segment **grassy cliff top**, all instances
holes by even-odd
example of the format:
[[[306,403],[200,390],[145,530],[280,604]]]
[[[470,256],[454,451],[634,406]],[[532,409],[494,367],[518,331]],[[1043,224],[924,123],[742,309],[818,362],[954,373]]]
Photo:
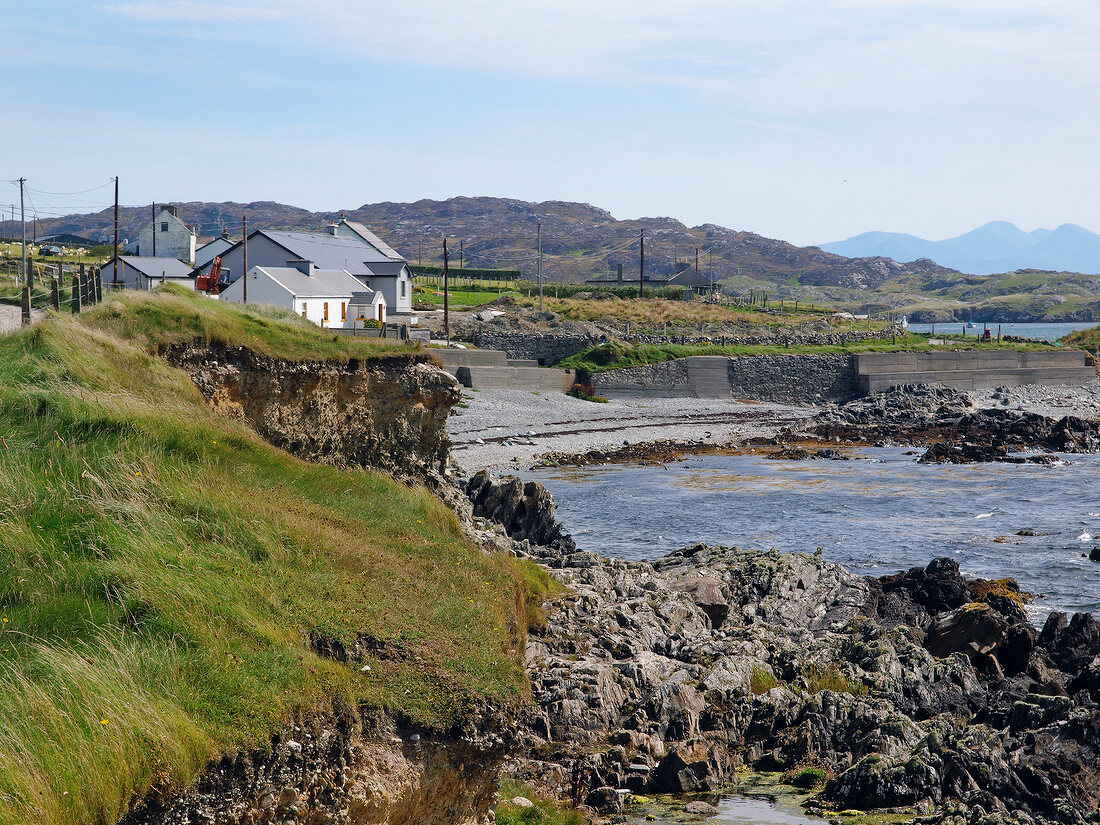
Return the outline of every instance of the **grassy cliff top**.
[[[354,358],[365,359],[395,354],[413,354],[419,351],[418,343],[327,332],[289,310],[251,304],[247,306],[213,299],[190,289],[169,283],[153,292],[125,291],[105,297],[104,301],[79,316],[84,326],[108,333],[155,354],[167,348],[196,341],[246,347],[260,354],[289,360],[346,361]]]
[[[150,787],[173,788],[189,783],[208,760],[223,751],[262,744],[298,707],[321,706],[338,698],[392,709],[428,726],[444,727],[463,719],[472,705],[485,700],[521,702],[526,687],[521,665],[524,575],[511,560],[483,555],[461,535],[454,515],[425,489],[398,484],[380,474],[307,464],[269,446],[250,430],[211,414],[185,374],[148,353],[149,349],[196,337],[252,346],[276,356],[313,358],[409,351],[386,343],[338,339],[294,321],[168,291],[159,295],[125,295],[76,318],[52,315],[33,327],[0,340],[0,718],[0,823],[112,823]],[[369,638],[368,671],[319,656],[311,642],[322,637],[347,645]]]

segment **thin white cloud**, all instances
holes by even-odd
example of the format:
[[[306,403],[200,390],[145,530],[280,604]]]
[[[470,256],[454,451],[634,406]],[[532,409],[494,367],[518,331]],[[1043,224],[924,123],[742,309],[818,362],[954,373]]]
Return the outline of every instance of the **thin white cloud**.
[[[285,11],[267,6],[237,5],[179,0],[175,2],[128,3],[102,6],[103,11],[125,18],[142,22],[159,22],[176,21],[229,23],[264,20],[277,20],[287,15]]]

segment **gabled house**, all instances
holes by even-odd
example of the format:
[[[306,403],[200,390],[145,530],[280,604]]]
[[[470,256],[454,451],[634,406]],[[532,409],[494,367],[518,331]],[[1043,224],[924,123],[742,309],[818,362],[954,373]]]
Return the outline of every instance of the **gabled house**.
[[[256,230],[249,233],[247,254],[250,271],[253,265],[264,267],[286,267],[288,262],[311,261],[317,270],[343,270],[358,279],[360,289],[383,293],[389,313],[407,314],[412,312],[412,284],[411,271],[400,255],[362,225],[344,220],[319,231]],[[231,283],[240,278],[244,260],[243,244],[238,241],[219,255],[222,260],[222,276]],[[194,275],[202,274],[212,266],[209,262],[195,268]],[[249,301],[253,300],[250,288]]]
[[[155,219],[141,229],[136,240],[126,244],[125,251],[128,255],[146,257],[170,257],[179,259],[194,267],[196,258],[196,235],[194,229],[183,222],[178,215],[178,208],[171,205],[165,205],[160,208]]]
[[[285,307],[320,326],[327,328],[353,329],[356,312],[349,310],[354,296],[369,293],[355,277],[343,270],[329,270],[316,268],[310,261],[300,260],[286,266],[251,266],[247,276],[248,303],[266,304]],[[219,295],[221,300],[243,302],[245,280],[239,277]],[[369,294],[362,297],[373,306],[375,297]],[[384,297],[381,301],[383,320],[385,311]]]
[[[193,288],[192,268],[174,257],[159,257],[123,256],[118,258],[117,277],[118,288],[148,290],[165,282],[175,282],[188,288]],[[104,287],[110,289],[115,288],[115,259],[113,258],[101,267],[101,276]]]

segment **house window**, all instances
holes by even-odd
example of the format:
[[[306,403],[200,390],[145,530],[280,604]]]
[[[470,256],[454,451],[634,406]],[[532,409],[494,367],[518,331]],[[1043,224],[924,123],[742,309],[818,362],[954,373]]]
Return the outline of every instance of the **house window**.
[[[327,300],[323,305],[323,320],[327,322],[329,319],[329,306]]]
[[[161,222],[161,227],[160,231],[163,232],[167,232],[168,230],[168,223],[166,222]]]
[[[346,303],[341,301],[341,321],[346,321]]]
[[[307,317],[307,309],[305,305],[304,304],[301,313],[302,317],[305,318]]]
[[[403,280],[401,280],[401,287],[400,294],[402,298],[406,297],[406,282]]]

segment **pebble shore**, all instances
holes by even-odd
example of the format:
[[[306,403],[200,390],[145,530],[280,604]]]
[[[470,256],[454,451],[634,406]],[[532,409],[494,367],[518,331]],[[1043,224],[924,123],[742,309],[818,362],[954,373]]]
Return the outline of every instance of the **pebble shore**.
[[[483,468],[495,473],[527,471],[539,455],[550,452],[574,453],[660,440],[701,441],[719,446],[755,437],[770,437],[783,426],[792,426],[816,412],[816,408],[718,399],[665,398],[612,400],[605,404],[585,401],[567,395],[513,390],[463,390],[463,399],[448,421],[447,430],[453,442],[452,455],[465,472],[472,473]]]
[[[759,437],[770,438],[783,427],[794,427],[818,413],[821,407],[713,399],[665,398],[611,400],[605,404],[584,401],[559,393],[536,393],[518,390],[492,390],[465,390],[446,427],[454,445],[452,455],[464,472],[471,473],[484,468],[494,473],[527,471],[536,461],[537,456],[552,452],[570,454],[663,440],[712,443],[717,447]],[[1100,419],[1100,377],[1081,387],[1036,385],[969,391],[980,408],[1024,409],[1057,419],[1069,415],[1087,419]]]

